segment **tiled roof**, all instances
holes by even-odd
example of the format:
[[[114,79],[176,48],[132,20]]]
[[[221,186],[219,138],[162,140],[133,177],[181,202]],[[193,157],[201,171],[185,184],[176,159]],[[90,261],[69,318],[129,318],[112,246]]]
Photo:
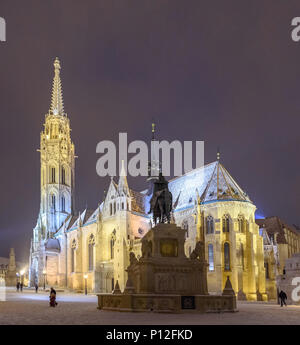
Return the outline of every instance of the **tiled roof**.
[[[177,208],[187,207],[193,205],[197,197],[200,197],[201,202],[204,203],[228,200],[252,202],[251,201],[247,194],[243,191],[224,167],[219,161],[217,161],[196,169],[180,177],[178,177],[169,181],[169,188],[173,196],[173,201],[177,200]]]
[[[132,211],[144,214],[146,213],[145,208],[145,195],[142,193],[130,189],[131,201],[131,207]]]
[[[273,238],[276,234],[276,239],[277,243],[283,244],[287,243],[284,232],[284,228],[286,228],[293,232],[299,236],[300,236],[300,232],[293,226],[286,223],[276,216],[272,216],[274,217],[268,217],[264,219],[256,219],[256,223],[261,227],[264,227],[270,237]]]

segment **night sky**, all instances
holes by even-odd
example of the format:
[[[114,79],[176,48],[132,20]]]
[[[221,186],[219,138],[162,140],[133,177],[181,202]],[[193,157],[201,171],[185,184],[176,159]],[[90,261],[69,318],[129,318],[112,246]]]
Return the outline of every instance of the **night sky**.
[[[7,42],[0,42],[0,72],[1,160],[0,179],[1,183],[0,212],[0,256],[8,256],[10,247],[15,247],[18,260],[28,260],[30,240],[38,215],[40,198],[39,143],[44,117],[50,105],[54,58],[58,56],[61,62],[65,110],[71,120],[72,136],[78,157],[76,161],[76,209],[95,208],[103,197],[103,189],[107,189],[110,179],[97,176],[95,168],[97,159],[96,144],[103,139],[117,141],[119,132],[127,132],[129,140],[150,140],[151,122],[155,117],[159,140],[205,140],[205,163],[216,161],[216,147],[220,146],[222,163],[255,203],[259,213],[265,216],[277,215],[291,224],[300,224],[299,206],[300,202],[299,186],[300,68],[300,44],[291,40],[291,19],[300,15],[300,0],[279,1],[245,0],[194,1],[158,0],[116,1],[108,0],[64,1],[0,0],[0,16],[5,18],[7,25]],[[134,179],[129,177],[130,187],[140,191],[146,187],[144,178]]]

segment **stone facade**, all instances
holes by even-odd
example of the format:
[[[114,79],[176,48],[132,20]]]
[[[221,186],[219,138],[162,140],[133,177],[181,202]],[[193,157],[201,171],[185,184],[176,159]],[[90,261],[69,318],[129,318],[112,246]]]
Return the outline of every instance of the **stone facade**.
[[[264,219],[257,219],[256,222],[260,228],[260,232],[263,238],[264,248],[264,263],[266,275],[266,289],[270,299],[277,299],[277,284],[281,279],[281,277],[284,273],[287,260],[295,254],[300,252],[300,234],[299,229],[284,222],[278,217],[269,217]]]

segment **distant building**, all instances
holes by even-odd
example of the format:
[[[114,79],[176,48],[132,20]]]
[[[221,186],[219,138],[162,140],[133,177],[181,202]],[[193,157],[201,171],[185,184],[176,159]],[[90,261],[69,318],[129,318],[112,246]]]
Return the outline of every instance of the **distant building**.
[[[278,291],[282,290],[286,293],[288,298],[287,301],[288,304],[295,304],[299,305],[300,303],[300,291],[298,292],[294,292],[295,296],[294,295],[294,299],[292,295],[294,289],[298,286],[300,282],[298,281],[300,278],[300,253],[296,253],[298,254],[293,254],[292,257],[288,258],[285,262],[285,267],[284,274],[278,277],[277,281],[278,285]],[[293,283],[294,278],[298,278],[296,282]]]
[[[277,292],[276,283],[284,273],[287,259],[291,258],[295,254],[300,252],[300,232],[295,225],[289,225],[283,221],[278,217],[274,216],[275,217],[268,217],[264,219],[255,219],[259,227],[264,240],[264,263],[266,275],[266,287],[270,298],[275,299],[277,298]]]
[[[6,258],[0,257],[0,278],[3,278],[5,281],[5,285],[8,286],[16,286],[17,281],[19,272],[25,267],[25,265],[16,261],[15,258],[15,253],[13,248],[11,248],[9,258]]]

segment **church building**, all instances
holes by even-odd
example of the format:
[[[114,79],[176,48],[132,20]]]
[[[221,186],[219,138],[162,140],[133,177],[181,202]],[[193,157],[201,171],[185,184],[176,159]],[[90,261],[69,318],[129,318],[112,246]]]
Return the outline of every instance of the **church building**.
[[[70,120],[64,110],[60,74],[61,66],[57,57],[54,63],[54,75],[51,106],[46,118],[40,141],[41,191],[40,210],[36,226],[33,230],[30,255],[30,284],[43,284],[45,278],[47,285],[78,291],[83,291],[86,281],[89,292],[111,292],[117,280],[122,291],[126,283],[130,252],[134,252],[137,258],[141,255],[141,239],[152,226],[149,201],[151,197],[151,187],[141,191],[136,191],[128,185],[124,166],[117,181],[112,178],[104,201],[94,210],[87,209],[75,213],[74,204],[75,164],[75,149],[70,134]],[[209,293],[222,293],[228,275],[238,298],[250,300],[267,300],[263,239],[259,232],[259,227],[255,221],[255,206],[248,195],[240,187],[222,164],[219,155],[216,161],[169,181],[169,188],[173,196],[173,221],[179,226],[186,230],[185,254],[190,256],[203,229],[205,236],[208,287]],[[151,175],[146,182],[151,186],[151,182],[156,176]],[[157,162],[152,160],[150,165],[158,166]]]

